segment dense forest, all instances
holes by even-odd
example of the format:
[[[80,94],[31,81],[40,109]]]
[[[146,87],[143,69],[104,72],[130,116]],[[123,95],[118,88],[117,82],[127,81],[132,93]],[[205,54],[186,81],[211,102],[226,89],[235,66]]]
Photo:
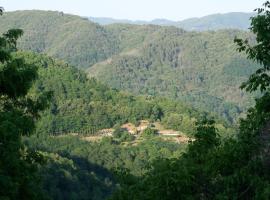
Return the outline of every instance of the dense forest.
[[[35,133],[32,137],[24,137],[23,141],[31,151],[37,150],[46,163],[38,166],[38,173],[42,187],[41,193],[47,194],[50,199],[90,199],[103,199],[111,194],[118,187],[114,171],[123,168],[136,176],[140,176],[148,171],[148,163],[158,158],[179,158],[188,144],[184,143],[177,143],[164,140],[157,136],[145,133],[137,140],[123,129],[119,129],[119,125],[129,122],[136,124],[141,120],[158,121],[165,127],[180,131],[192,137],[196,130],[196,121],[203,116],[210,116],[208,112],[199,111],[181,102],[160,97],[136,96],[110,88],[94,79],[87,79],[86,73],[61,61],[49,57],[45,55],[19,51],[13,54],[14,59],[22,59],[26,65],[35,66],[38,78],[29,90],[28,95],[34,97],[42,93],[53,93],[50,102],[45,111],[40,112],[40,117],[36,124]],[[85,139],[103,129],[112,127],[116,128],[113,137],[105,137],[99,142],[90,142]],[[236,131],[231,128],[220,118],[216,126],[224,138]],[[80,136],[72,136],[72,132]]]
[[[17,58],[23,58],[26,64],[37,66],[38,78],[29,92],[32,95],[36,95],[42,92],[46,92],[50,91],[54,94],[48,109],[41,114],[41,119],[38,121],[36,131],[39,133],[55,134],[60,133],[64,134],[72,132],[76,133],[80,132],[88,134],[92,134],[96,131],[107,128],[109,128],[129,122],[136,124],[141,120],[148,120],[152,122],[158,121],[166,127],[175,129],[191,135],[194,133],[196,119],[203,115],[211,115],[203,110],[196,110],[191,106],[181,102],[160,97],[140,96],[136,96],[110,88],[94,79],[88,79],[84,72],[63,62],[40,54],[36,54],[29,52],[19,52],[14,55]],[[220,118],[218,121],[225,131],[229,124]]]
[[[72,65],[82,69],[86,69],[90,77],[95,77],[100,81],[114,88],[127,91],[137,95],[166,96],[167,98],[178,99],[198,109],[203,109],[218,115],[231,123],[238,122],[238,116],[254,103],[252,96],[241,91],[238,87],[250,74],[256,70],[252,61],[246,59],[244,55],[236,52],[236,46],[233,42],[234,36],[255,39],[251,33],[238,30],[227,30],[200,32],[188,32],[176,27],[165,27],[153,25],[139,25],[117,24],[103,26],[93,23],[87,19],[59,12],[31,11],[19,11],[5,13],[0,19],[0,33],[12,28],[20,28],[24,29],[24,34],[18,42],[18,48],[47,54],[65,61]]]
[[[251,34],[241,32],[232,30],[225,31],[198,33],[191,33],[175,28],[165,28],[163,27],[158,29],[150,39],[145,39],[141,46],[122,54],[96,64],[87,70],[90,77],[96,77],[103,82],[109,84],[115,88],[122,89],[138,94],[147,94],[155,96],[159,95],[181,100],[190,103],[197,108],[204,108],[211,112],[217,113],[229,121],[236,120],[238,115],[248,106],[253,105],[250,96],[246,95],[238,88],[241,82],[245,81],[248,76],[257,69],[252,61],[247,61],[243,55],[235,53],[236,46],[233,44],[233,40],[236,35],[243,37],[251,37]],[[123,25],[109,28],[123,30],[116,33],[125,38],[127,27]],[[141,37],[138,33],[136,37]]]
[[[88,80],[83,72],[60,61],[55,60],[44,55],[40,55],[28,52],[16,51],[16,41],[24,32],[19,29],[12,29],[5,33],[0,39],[2,41],[0,54],[1,62],[0,78],[1,108],[0,117],[1,121],[0,148],[1,152],[0,173],[0,199],[103,199],[111,194],[116,185],[113,171],[121,167],[127,168],[135,175],[142,175],[146,170],[148,161],[160,157],[179,157],[186,145],[181,145],[171,142],[166,142],[155,136],[154,131],[146,131],[136,146],[121,143],[126,142],[132,142],[135,138],[123,130],[118,128],[113,137],[105,137],[99,142],[85,141],[85,133],[80,138],[64,132],[81,132],[77,128],[84,129],[94,121],[96,129],[109,126],[121,122],[148,118],[152,120],[162,120],[161,118],[171,111],[178,111],[188,116],[187,120],[198,115],[198,112],[182,104],[164,99],[159,100],[160,107],[155,108],[156,104],[154,99],[148,102],[142,98],[119,92],[101,84],[94,80]],[[59,135],[53,134],[55,129],[64,131]],[[79,124],[87,119],[86,124]],[[88,114],[82,114],[86,110]]]
[[[186,144],[178,144],[171,142],[167,142],[155,137],[144,140],[137,145],[122,145],[119,140],[105,137],[99,142],[93,142],[85,141],[77,137],[72,136],[56,137],[41,136],[28,138],[25,142],[30,149],[39,149],[43,154],[47,163],[41,166],[39,171],[42,181],[43,189],[51,199],[87,199],[100,200],[108,198],[119,185],[116,176],[119,170],[123,169],[135,176],[141,176],[147,172],[149,163],[159,158],[179,158],[186,148]]]
[[[106,29],[94,23],[89,22],[89,21],[78,16],[70,15],[64,15],[60,12],[54,12],[50,11],[46,12],[42,11],[20,11],[16,12],[6,13],[1,17],[1,32],[5,32],[7,30],[13,28],[22,28],[24,31],[22,38],[17,45],[25,50],[31,50],[39,53],[43,52],[55,57],[65,60],[71,64],[81,68],[85,68],[99,61],[101,61],[118,52],[118,46],[116,41]]]
[[[250,76],[248,80],[242,83],[241,88],[248,92],[254,92],[259,90],[262,94],[261,98],[257,98],[255,107],[250,108],[245,119],[241,119],[239,131],[235,138],[229,138],[221,139],[218,132],[215,127],[213,120],[204,119],[198,124],[195,136],[195,140],[189,144],[187,149],[180,159],[159,159],[154,162],[149,171],[141,177],[126,175],[121,188],[115,193],[111,199],[183,199],[270,199],[269,176],[269,88],[269,43],[270,39],[269,35],[270,3],[268,0],[262,8],[256,9],[258,15],[252,19],[251,30],[256,36],[256,44],[252,40],[235,38],[234,41],[238,46],[237,51],[246,53],[248,58],[259,63],[261,66],[257,71]]]
[[[37,123],[34,136],[24,138],[24,142],[31,151],[37,150],[47,164],[39,164],[37,173],[40,177],[42,188],[41,193],[46,193],[50,199],[90,199],[103,199],[111,194],[117,185],[113,171],[119,168],[124,168],[134,175],[143,175],[147,170],[148,162],[160,158],[179,158],[186,147],[186,143],[178,144],[172,142],[167,142],[156,136],[143,136],[137,146],[132,146],[134,138],[121,129],[119,133],[114,133],[114,138],[104,138],[99,142],[84,141],[84,137],[94,134],[100,129],[113,127],[126,122],[136,123],[143,118],[152,121],[159,121],[166,127],[180,130],[186,134],[191,135],[195,133],[196,119],[207,114],[196,110],[180,102],[167,99],[142,96],[137,97],[130,94],[112,89],[92,79],[88,80],[85,73],[61,61],[39,54],[18,51],[13,55],[14,59],[24,60],[25,65],[35,66],[38,78],[30,89],[28,95],[34,97],[42,93],[53,93],[49,104],[46,110],[40,113],[40,117]],[[233,130],[221,124],[217,125],[225,136]],[[79,133],[81,137],[72,136],[68,133]]]
[[[269,146],[270,116],[269,112],[270,86],[269,66],[270,60],[270,4],[268,0],[251,20],[251,33],[233,30],[227,30],[212,32],[188,32],[175,27],[124,25],[120,24],[103,27],[76,16],[67,15],[61,12],[23,11],[4,14],[0,6],[1,31],[4,33],[0,36],[0,199],[6,200],[93,199],[127,200],[216,199],[270,199]],[[244,111],[244,115],[237,124],[239,114]],[[63,30],[55,38],[55,31]],[[130,126],[136,128],[135,132],[131,131]]]

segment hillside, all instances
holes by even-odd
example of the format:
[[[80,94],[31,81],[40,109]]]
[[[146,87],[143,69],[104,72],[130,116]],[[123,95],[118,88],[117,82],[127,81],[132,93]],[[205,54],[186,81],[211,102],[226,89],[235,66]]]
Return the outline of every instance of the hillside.
[[[11,28],[19,28],[23,29],[24,33],[23,37],[19,41],[19,47],[25,50],[31,50],[37,52],[42,52],[54,57],[65,60],[71,64],[81,68],[85,68],[97,62],[105,59],[118,52],[117,42],[115,38],[111,37],[111,33],[106,30],[103,27],[89,21],[78,16],[64,14],[60,12],[46,11],[18,11],[14,12],[9,12],[4,14],[0,19],[1,26],[0,28],[0,32],[4,32]]]
[[[129,50],[102,62],[96,64],[87,70],[90,77],[95,77],[105,83],[119,89],[123,89],[138,94],[149,94],[155,96],[167,96],[171,98],[183,100],[198,108],[204,108],[213,112],[218,113],[222,116],[230,120],[235,119],[242,109],[248,107],[252,102],[249,96],[244,94],[238,87],[250,74],[256,70],[256,64],[248,60],[241,54],[235,53],[236,47],[233,42],[235,37],[252,38],[250,33],[233,30],[227,30],[214,32],[192,33],[188,32],[172,27],[158,27],[155,32],[146,34],[143,42],[131,51]],[[125,39],[128,34],[119,30],[118,35],[124,38],[123,42],[126,43]],[[118,31],[120,25],[109,25],[110,30],[116,27]],[[125,25],[122,25],[121,29],[125,30]],[[150,31],[153,26],[149,26]],[[139,34],[134,35],[139,36]]]
[[[120,24],[118,23],[141,25],[148,24],[166,26],[175,26],[190,31],[202,31],[211,30],[230,29],[234,29],[247,30],[250,25],[250,17],[254,15],[251,13],[231,12],[233,13],[217,14],[213,14],[198,18],[189,18],[184,20],[178,21],[174,21],[163,19],[155,19],[151,21],[131,20],[119,19],[107,18],[89,17],[90,20],[101,25]]]
[[[189,106],[178,101],[174,101],[163,98],[157,98],[141,96],[135,96],[115,90],[93,79],[88,80],[85,73],[61,61],[39,54],[28,52],[17,52],[15,57],[25,59],[26,63],[37,66],[39,76],[28,95],[34,97],[44,91],[52,91],[54,95],[50,107],[42,113],[36,128],[37,133],[30,137],[24,137],[24,142],[28,148],[38,150],[47,161],[40,166],[38,172],[42,185],[42,189],[50,199],[88,199],[89,195],[94,200],[106,199],[116,188],[115,170],[119,168],[125,168],[134,175],[140,176],[148,171],[148,163],[160,158],[178,158],[186,148],[188,139],[196,132],[195,123],[199,117],[207,114],[195,110]],[[220,122],[217,126],[223,136],[234,133],[232,129],[226,127]],[[133,124],[134,127],[138,126],[140,133],[139,139],[128,131],[127,124]],[[102,136],[102,129],[113,127],[112,137]],[[155,125],[151,130],[158,129],[160,136],[151,131],[145,132],[146,126]],[[176,138],[167,138],[168,132],[178,133]],[[94,136],[99,136],[99,141],[88,140]],[[178,130],[179,131],[167,130],[163,128]],[[177,142],[170,142],[172,139]],[[149,119],[143,121],[140,119]]]
[[[187,32],[182,29],[172,27],[149,25],[116,24],[105,26],[101,26],[91,22],[87,19],[59,12],[43,11],[18,11],[4,14],[0,19],[1,24],[0,33],[12,27],[23,28],[25,33],[17,46],[21,49],[44,53],[54,57],[59,58],[78,68],[87,69],[90,77],[94,77],[116,89],[122,89],[137,94],[145,94],[153,96],[164,96],[175,99],[179,99],[197,108],[215,113],[231,122],[236,121],[236,117],[244,110],[253,103],[250,97],[237,88],[256,68],[255,64],[246,59],[243,55],[235,53],[236,46],[232,43],[235,36],[254,39],[250,33],[237,30],[228,30],[201,32]]]
[[[41,118],[37,124],[37,133],[42,134],[50,134],[55,135],[73,133],[88,135],[96,134],[99,130],[113,127],[122,124],[130,122],[136,124],[141,120],[148,120],[152,122],[159,121],[165,128],[177,130],[189,135],[193,135],[195,128],[195,122],[203,115],[207,115],[204,110],[195,110],[189,105],[182,102],[163,98],[144,96],[135,96],[128,93],[109,88],[109,87],[93,79],[88,80],[85,73],[63,62],[51,58],[44,55],[38,55],[28,52],[19,52],[16,57],[24,57],[27,63],[38,66],[39,79],[35,83],[30,92],[33,97],[43,91],[52,91],[54,95],[49,109],[42,113]],[[225,133],[225,125],[224,121],[217,119]]]

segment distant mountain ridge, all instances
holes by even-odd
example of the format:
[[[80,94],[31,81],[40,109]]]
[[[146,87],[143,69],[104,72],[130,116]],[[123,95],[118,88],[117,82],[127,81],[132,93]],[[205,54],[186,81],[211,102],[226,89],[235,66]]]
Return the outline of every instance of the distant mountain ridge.
[[[155,25],[172,25],[176,23],[178,23],[177,22],[165,19],[155,19],[150,21],[140,20],[134,20],[122,19],[118,19],[106,17],[88,17],[89,20],[93,22],[97,23],[101,25],[119,24],[127,24],[142,25],[146,25],[150,24]]]
[[[103,25],[107,25],[119,23],[126,24],[146,25],[148,24],[164,26],[176,26],[176,27],[191,31],[203,31],[208,30],[231,29],[236,29],[247,30],[250,25],[250,19],[255,13],[233,12],[222,14],[213,14],[198,18],[190,18],[180,21],[173,21],[165,19],[155,19],[150,21],[136,20],[119,19],[109,18],[89,17],[89,20],[97,23]]]

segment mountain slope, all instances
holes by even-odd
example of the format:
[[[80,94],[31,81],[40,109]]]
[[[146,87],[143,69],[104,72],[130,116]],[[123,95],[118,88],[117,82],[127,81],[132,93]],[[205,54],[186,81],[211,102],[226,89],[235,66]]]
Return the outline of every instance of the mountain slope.
[[[21,28],[24,30],[24,34],[19,43],[19,47],[25,50],[31,50],[37,52],[43,52],[55,57],[65,60],[71,64],[83,68],[105,59],[118,52],[117,40],[111,37],[111,33],[104,29],[103,27],[89,21],[78,16],[68,15],[59,12],[47,11],[18,11],[14,12],[9,12],[4,14],[0,19],[1,26],[0,28],[0,32],[4,32],[11,28]]]
[[[62,62],[43,55],[39,55],[28,52],[21,52],[16,55],[19,57],[24,57],[27,63],[37,65],[39,77],[30,92],[34,96],[41,91],[52,91],[54,95],[49,109],[42,113],[41,118],[37,125],[37,132],[45,135],[50,134],[54,135],[71,133],[86,134],[94,134],[102,129],[109,128],[129,122],[136,124],[141,120],[148,120],[153,122],[160,121],[165,128],[173,128],[187,134],[193,134],[196,119],[201,115],[205,115],[205,112],[193,109],[190,105],[177,101],[170,100],[165,98],[157,98],[146,96],[134,96],[130,94],[112,89],[105,85],[93,79],[88,80],[85,73]],[[220,124],[224,124],[222,120],[217,120]]]
[[[90,77],[95,77],[104,83],[118,89],[123,89],[136,94],[143,94],[168,97],[182,100],[196,108],[216,113],[230,121],[240,114],[242,110],[252,104],[251,98],[238,89],[239,85],[256,69],[256,65],[246,59],[243,55],[236,53],[236,47],[233,42],[235,36],[243,38],[255,39],[250,33],[238,30],[228,30],[197,32],[188,32],[173,26],[115,24],[103,26],[90,22],[86,19],[71,15],[67,15],[59,12],[43,11],[19,11],[5,14],[0,20],[1,24],[0,32],[4,32],[9,28],[23,28],[25,33],[19,44],[19,48],[44,53],[63,60],[79,68],[87,69]]]
[[[186,32],[173,27],[161,27],[145,39],[142,45],[127,53],[112,57],[105,62],[98,63],[88,69],[89,76],[97,78],[103,82],[109,84],[113,87],[130,91],[136,94],[145,94],[167,96],[174,98],[181,99],[199,108],[206,108],[227,118],[234,119],[241,111],[241,109],[251,104],[250,98],[239,90],[239,86],[248,76],[252,72],[256,69],[256,64],[246,60],[243,55],[235,53],[236,47],[233,42],[235,36],[253,38],[249,33],[234,30],[212,32],[196,33]]]

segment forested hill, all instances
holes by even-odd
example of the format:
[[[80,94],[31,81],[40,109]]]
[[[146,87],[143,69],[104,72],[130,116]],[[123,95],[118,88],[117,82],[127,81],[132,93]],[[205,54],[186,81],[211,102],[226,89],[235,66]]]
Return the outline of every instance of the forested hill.
[[[163,19],[156,19],[151,21],[147,21],[135,20],[137,21],[127,20],[123,19],[121,20],[110,18],[89,17],[90,20],[102,25],[106,25],[118,23],[133,24],[141,25],[145,24],[149,24],[165,26],[175,26],[180,28],[184,28],[185,30],[198,31],[214,30],[225,29],[236,29],[247,30],[250,25],[250,17],[254,15],[252,13],[230,12],[232,13],[218,14],[213,14],[198,18],[190,18],[180,21],[174,21]]]
[[[36,131],[40,134],[52,134],[56,135],[70,133],[94,134],[101,129],[109,128],[129,122],[135,124],[141,120],[148,120],[153,122],[158,121],[166,128],[178,130],[184,133],[192,135],[195,129],[195,122],[206,112],[195,110],[189,105],[176,101],[163,98],[144,96],[134,96],[125,92],[121,92],[111,88],[93,79],[88,80],[85,73],[65,63],[40,54],[35,54],[28,52],[18,52],[16,56],[25,58],[26,63],[33,65],[38,66],[38,71],[39,77],[30,91],[30,95],[34,96],[45,91],[52,91],[54,95],[49,109],[42,113],[41,118],[37,124]],[[222,120],[217,120],[219,123],[223,123]]]
[[[35,98],[39,94],[46,91],[52,91],[54,95],[47,110],[41,113],[41,117],[36,124],[36,134],[30,138],[23,138],[29,149],[38,149],[46,159],[47,163],[39,167],[44,193],[52,199],[89,199],[98,200],[105,199],[116,189],[115,182],[114,170],[121,167],[127,169],[136,176],[140,176],[146,172],[148,164],[158,158],[178,158],[184,151],[186,144],[182,143],[169,142],[156,135],[139,137],[136,141],[134,136],[119,128],[117,133],[117,128],[124,123],[131,122],[135,124],[143,119],[152,122],[157,122],[166,128],[180,131],[191,138],[196,132],[196,122],[203,116],[208,114],[196,110],[186,104],[164,98],[157,98],[146,96],[134,96],[111,88],[93,79],[88,80],[84,72],[63,62],[43,55],[30,52],[17,52],[14,56],[18,58],[23,58],[27,64],[36,66],[38,70],[38,78],[27,95]],[[216,125],[222,136],[235,133],[232,129],[225,126],[218,118]],[[97,135],[99,130],[114,127],[113,137],[105,137],[101,132]],[[100,141],[93,142],[85,139],[93,136],[100,136]]]
[[[64,14],[60,12],[46,11],[18,11],[14,12],[9,12],[4,14],[0,19],[1,26],[0,28],[0,32],[4,32],[11,28],[23,28],[24,34],[19,43],[19,47],[25,50],[32,50],[39,53],[44,52],[52,56],[65,60],[71,64],[80,67],[80,68],[87,67],[97,62],[105,59],[112,55],[118,53],[118,44],[116,38],[112,37],[112,34],[108,32],[105,28],[89,21],[88,19],[84,19],[78,16]]]
[[[200,109],[202,108],[220,115],[231,121],[244,109],[251,104],[250,98],[239,90],[239,86],[256,68],[252,62],[246,60],[245,56],[235,53],[236,47],[233,42],[235,36],[243,38],[253,38],[250,33],[237,30],[228,30],[201,32],[188,32],[178,28],[152,25],[140,25],[118,24],[103,26],[90,22],[88,19],[59,12],[45,11],[20,11],[5,13],[0,19],[0,32],[4,32],[10,28],[23,28],[24,36],[20,39],[18,47],[25,50],[31,50],[44,53],[63,60],[79,68],[87,69],[91,77],[95,77],[102,82],[118,89],[123,89],[136,94],[144,94],[158,96],[165,96],[182,100]]]
[[[146,38],[142,39],[141,45],[134,46],[132,50],[127,50],[102,62],[96,64],[87,70],[90,77],[96,77],[100,80],[116,88],[126,90],[138,94],[160,95],[183,100],[190,103],[197,108],[205,108],[222,116],[231,119],[235,119],[242,109],[248,107],[251,102],[249,96],[239,89],[239,85],[246,80],[249,75],[256,70],[256,64],[246,59],[245,56],[235,52],[236,48],[233,41],[235,37],[248,38],[252,38],[252,35],[247,32],[232,30],[227,30],[212,32],[204,32],[200,33],[192,32],[188,32],[172,27],[159,27],[155,32],[148,34]],[[130,25],[110,25],[107,29],[114,30],[118,30],[117,35],[122,38],[123,44],[127,43],[128,36],[136,31],[126,31],[131,30]],[[135,33],[133,39],[139,40],[142,36]],[[154,29],[150,26],[148,30]]]

